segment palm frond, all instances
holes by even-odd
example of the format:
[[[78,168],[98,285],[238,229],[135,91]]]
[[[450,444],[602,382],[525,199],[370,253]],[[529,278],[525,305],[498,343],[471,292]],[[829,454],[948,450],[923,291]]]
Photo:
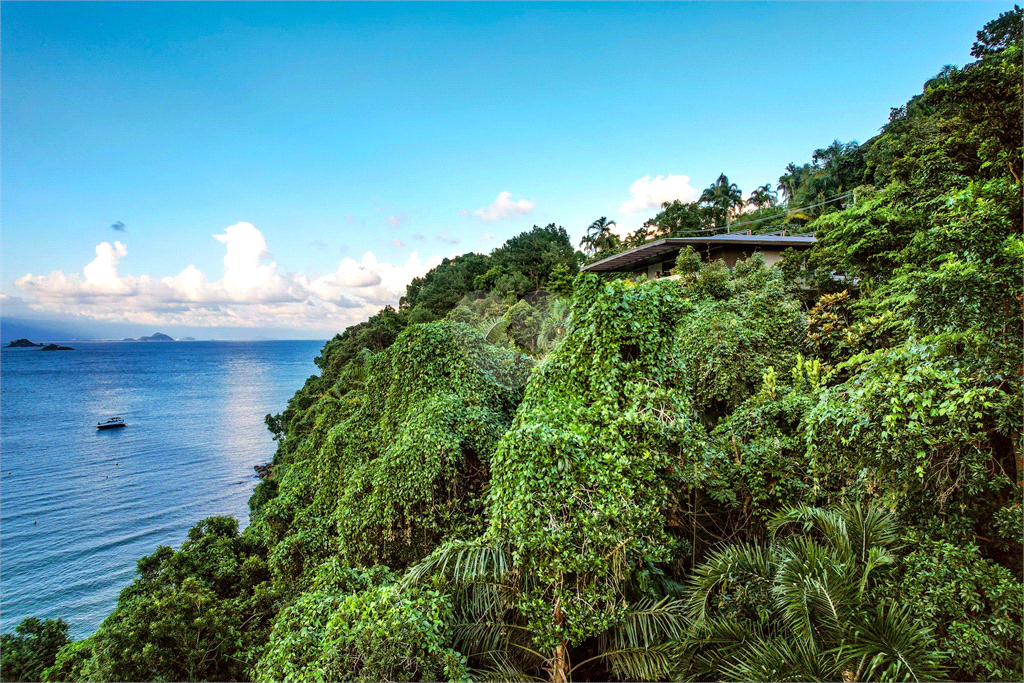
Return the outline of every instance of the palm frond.
[[[775,514],[769,522],[767,527],[773,536],[778,536],[784,527],[791,524],[800,525],[804,533],[814,530],[818,531],[835,549],[846,555],[852,554],[852,550],[844,516],[839,510],[822,508],[805,505],[787,507]]]
[[[621,620],[611,631],[610,640],[612,649],[635,649],[652,648],[668,641],[678,640],[683,637],[687,624],[687,605],[685,601],[666,598],[659,601],[649,600],[642,600],[630,606]]]
[[[402,582],[403,586],[408,586],[419,582],[431,574],[448,578],[458,583],[466,583],[476,580],[491,579],[498,582],[508,573],[511,566],[510,556],[504,548],[498,545],[491,545],[476,541],[468,541],[454,540],[442,545],[422,561],[408,570]]]
[[[727,680],[744,681],[806,681],[839,680],[832,656],[817,649],[813,644],[806,641],[791,641],[782,636],[769,639],[753,639],[747,642],[719,664],[718,674]]]
[[[497,652],[483,653],[488,663],[483,667],[471,669],[470,674],[472,680],[485,681],[494,681],[498,683],[516,683],[522,681],[544,681],[548,679],[528,674],[509,657],[505,651],[495,651]]]
[[[459,614],[463,616],[466,621],[497,620],[511,607],[512,595],[516,592],[513,587],[502,584],[484,581],[475,581],[468,583],[456,583],[454,590],[454,603]]]
[[[869,548],[867,561],[863,569],[859,589],[859,593],[863,594],[867,587],[869,578],[872,572],[875,568],[892,564],[896,561],[896,557],[890,553],[885,548],[875,547]]]
[[[484,622],[462,623],[455,625],[452,632],[452,642],[455,648],[467,656],[476,656],[506,650],[508,639],[507,630],[502,623],[488,621]]]
[[[800,638],[815,641],[823,636],[838,635],[852,605],[857,604],[859,583],[856,568],[850,564],[837,562],[832,549],[821,545],[814,539],[804,536],[794,536],[778,546],[780,556],[773,589],[774,600],[786,623]]]
[[[754,632],[747,625],[733,618],[712,618],[695,625],[681,644],[678,660],[683,670],[687,672],[688,680],[707,680],[720,678],[719,664],[748,642],[763,636]]]
[[[931,632],[911,616],[907,608],[881,604],[874,610],[863,615],[854,631],[852,641],[844,647],[839,655],[845,659],[867,661],[859,680],[868,681],[905,681],[944,680],[946,672],[942,664],[942,653],[935,648]]]
[[[653,647],[647,648],[628,648],[609,651],[603,654],[602,658],[606,660],[609,667],[618,679],[629,681],[656,681],[665,679],[673,668],[675,659],[674,654],[678,646],[670,642]]]
[[[727,547],[713,553],[696,571],[690,581],[690,596],[688,600],[688,607],[691,618],[700,621],[708,619],[708,604],[715,591],[741,581],[770,583],[774,572],[769,550],[749,543],[743,543]]]
[[[898,540],[897,526],[895,516],[890,512],[882,508],[875,506],[863,508],[859,505],[850,505],[842,509],[840,513],[844,518],[853,552],[859,557],[861,562],[867,562],[869,550],[873,547],[890,547]]]
[[[701,645],[714,645],[716,649],[727,649],[731,646],[740,644],[753,636],[753,632],[748,625],[731,618],[716,618],[706,620],[692,630],[687,639],[690,644]]]

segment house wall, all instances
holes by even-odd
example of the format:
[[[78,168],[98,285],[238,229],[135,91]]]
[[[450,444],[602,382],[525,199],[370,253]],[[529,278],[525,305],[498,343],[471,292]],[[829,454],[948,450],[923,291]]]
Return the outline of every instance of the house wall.
[[[730,269],[734,268],[738,261],[749,259],[754,253],[761,253],[767,266],[771,267],[782,260],[782,252],[777,250],[761,250],[750,248],[740,248],[724,247],[719,251],[710,253],[710,258],[724,260],[726,264]]]
[[[733,269],[738,261],[745,260],[755,253],[761,253],[767,266],[771,267],[782,260],[782,252],[778,250],[761,250],[749,248],[738,248],[725,246],[716,248],[702,254],[703,260],[722,260],[729,269]],[[641,277],[646,276],[647,279],[655,279],[668,276],[671,270],[677,264],[674,257],[668,260],[648,266],[644,269],[634,271],[634,277]]]

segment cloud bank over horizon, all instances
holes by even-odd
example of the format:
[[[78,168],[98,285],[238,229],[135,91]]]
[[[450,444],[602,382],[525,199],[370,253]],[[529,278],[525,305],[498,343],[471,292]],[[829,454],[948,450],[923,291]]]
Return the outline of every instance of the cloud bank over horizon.
[[[165,276],[120,274],[121,263],[130,256],[127,243],[118,240],[101,242],[95,246],[95,257],[81,268],[80,274],[55,270],[46,275],[25,274],[13,281],[21,296],[3,296],[5,309],[98,323],[128,323],[144,325],[174,325],[192,328],[275,328],[334,333],[368,318],[387,305],[397,305],[408,283],[440,264],[442,257],[436,253],[422,260],[415,250],[403,264],[380,261],[374,252],[368,249],[360,260],[344,257],[333,272],[322,274],[306,271],[282,273],[262,232],[249,222],[238,222],[211,236],[224,248],[223,272],[217,280],[190,264],[175,275]],[[619,206],[615,231],[623,236],[659,210],[662,203],[676,200],[691,201],[698,195],[686,174],[646,175],[629,185],[629,198]],[[536,206],[532,200],[514,198],[510,191],[501,191],[490,205],[472,212],[484,224],[531,214]],[[461,242],[459,236],[446,231],[432,238],[442,252]],[[402,212],[384,220],[394,227],[408,218]],[[389,243],[400,249],[409,243],[396,235]],[[485,243],[501,238],[488,232],[478,238]],[[406,239],[425,242],[428,238],[418,233]]]
[[[263,233],[250,223],[239,222],[212,236],[225,247],[224,272],[220,280],[212,281],[192,264],[174,276],[164,277],[121,275],[118,271],[119,263],[129,255],[127,244],[102,242],[95,247],[95,258],[82,268],[82,276],[57,270],[47,275],[27,274],[15,280],[16,287],[27,295],[24,303],[30,310],[110,322],[183,325],[205,327],[284,327],[337,331],[368,318],[384,306],[397,304],[408,283],[441,263],[442,257],[433,255],[423,261],[415,251],[402,265],[379,261],[373,252],[368,250],[360,261],[344,257],[335,271],[326,275],[278,272],[278,264],[272,260]]]

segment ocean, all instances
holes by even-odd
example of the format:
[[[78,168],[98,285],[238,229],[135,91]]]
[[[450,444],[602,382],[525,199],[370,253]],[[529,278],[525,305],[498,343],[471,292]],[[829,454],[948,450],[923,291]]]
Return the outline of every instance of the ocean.
[[[114,607],[119,591],[132,581],[138,559],[164,545],[180,547],[190,526],[212,515],[234,515],[243,527],[248,521],[247,500],[258,481],[252,466],[270,461],[276,446],[262,419],[268,413],[279,413],[308,376],[318,371],[313,362],[323,341],[270,341],[260,342],[71,342],[74,351],[43,352],[36,348],[0,350],[0,630],[7,633],[25,616],[66,619],[76,639],[91,634]],[[95,423],[109,416],[123,416],[128,427],[99,432]]]

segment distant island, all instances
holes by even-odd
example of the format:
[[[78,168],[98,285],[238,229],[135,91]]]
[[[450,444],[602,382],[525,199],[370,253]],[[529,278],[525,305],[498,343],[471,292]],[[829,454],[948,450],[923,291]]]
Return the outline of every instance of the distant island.
[[[52,343],[47,345],[44,345],[40,343],[35,343],[27,339],[21,338],[23,339],[12,340],[7,346],[7,348],[17,348],[40,347],[40,350],[45,351],[61,351],[74,350],[72,347],[64,346]]]
[[[40,347],[44,344],[34,343],[27,339],[21,338],[23,339],[12,340],[7,346],[7,348],[15,348],[36,347]]]
[[[176,341],[195,341],[197,340],[193,337],[188,336],[180,338]]]
[[[147,342],[151,341],[168,342],[176,341],[168,335],[159,332],[149,336],[143,336],[136,339],[130,338],[126,338],[122,341],[138,341]]]

